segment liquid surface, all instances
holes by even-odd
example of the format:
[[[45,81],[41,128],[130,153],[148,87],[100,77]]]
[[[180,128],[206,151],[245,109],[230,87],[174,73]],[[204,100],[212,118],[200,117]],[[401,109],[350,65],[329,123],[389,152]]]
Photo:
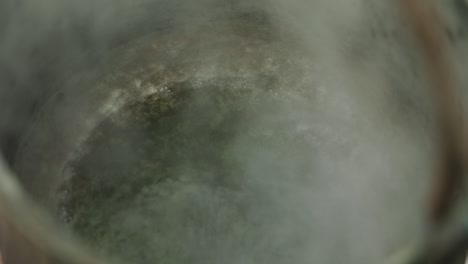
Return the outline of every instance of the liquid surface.
[[[97,127],[68,168],[71,178],[62,186],[60,207],[65,221],[88,245],[106,255],[131,263],[305,263],[310,232],[303,232],[309,224],[302,208],[301,214],[289,203],[303,204],[307,202],[302,185],[307,184],[311,158],[302,154],[309,153],[310,138],[291,132],[294,120],[280,116],[281,108],[287,100],[274,89],[274,80],[264,77],[257,80],[243,80],[228,78],[202,82],[192,81],[171,85],[159,93],[126,106]],[[260,119],[258,113],[269,113]],[[288,197],[282,203],[278,196]]]

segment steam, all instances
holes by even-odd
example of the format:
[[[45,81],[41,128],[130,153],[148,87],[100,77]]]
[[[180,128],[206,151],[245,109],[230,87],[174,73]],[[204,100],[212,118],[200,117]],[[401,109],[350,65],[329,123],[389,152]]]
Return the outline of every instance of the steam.
[[[202,25],[229,23],[226,19],[235,11],[260,10],[268,15],[277,36],[286,37],[305,49],[304,57],[290,63],[299,64],[304,71],[294,75],[295,83],[288,86],[289,74],[296,73],[277,70],[281,103],[261,105],[262,111],[252,112],[244,130],[233,138],[227,150],[237,159],[245,177],[246,193],[214,190],[202,184],[149,186],[146,195],[137,196],[134,202],[146,206],[126,208],[114,216],[113,230],[122,230],[122,237],[145,228],[156,228],[147,215],[160,216],[156,222],[175,228],[163,238],[145,238],[145,247],[161,248],[170,242],[181,247],[176,250],[212,257],[204,263],[378,263],[417,238],[422,229],[427,189],[432,174],[433,142],[431,103],[425,89],[426,80],[416,48],[393,3],[361,0],[266,1],[182,0],[172,1],[49,0],[5,2],[0,7],[3,11],[0,44],[0,127],[4,148],[12,161],[20,139],[43,102],[53,92],[62,89],[86,89],[76,86],[63,88],[68,78],[76,72],[92,71],[108,58],[108,50],[151,32],[189,32]],[[300,138],[304,144],[276,143],[270,149],[248,136],[249,131],[262,131],[266,137],[284,128],[286,123],[292,138]],[[219,62],[215,57],[193,74],[199,79],[218,75]],[[199,225],[192,230],[202,234],[189,234],[182,229],[184,213],[191,210],[195,213]],[[240,219],[231,203],[249,207],[245,221]],[[34,175],[21,175],[26,184]],[[265,257],[265,251],[279,254]],[[177,188],[175,193],[164,193]]]

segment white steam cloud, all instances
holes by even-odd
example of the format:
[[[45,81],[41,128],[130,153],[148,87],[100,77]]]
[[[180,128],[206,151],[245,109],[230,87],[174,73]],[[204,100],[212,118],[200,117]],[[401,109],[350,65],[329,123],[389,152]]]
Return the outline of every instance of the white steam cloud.
[[[112,48],[150,33],[158,41],[159,32],[173,31],[182,35],[206,24],[229,24],[228,19],[233,10],[266,12],[275,33],[304,49],[303,58],[296,54],[289,63],[300,65],[301,72],[282,72],[283,67],[259,62],[269,73],[276,72],[285,103],[253,114],[246,130],[264,131],[266,136],[288,123],[291,132],[303,138],[305,145],[277,144],[271,152],[239,132],[228,149],[237,159],[246,176],[245,185],[249,191],[242,193],[214,191],[202,185],[172,186],[170,182],[157,188],[150,187],[133,201],[142,206],[123,209],[114,216],[113,229],[123,231],[124,236],[156,224],[173,227],[172,231],[159,238],[150,233],[143,240],[146,248],[176,247],[183,256],[209,256],[205,263],[346,263],[353,264],[378,263],[418,238],[422,230],[428,187],[431,179],[434,159],[431,102],[426,87],[427,82],[417,49],[394,1],[350,0],[272,0],[268,1],[190,0],[165,1],[151,0],[125,1],[25,0],[0,3],[0,132],[2,142],[28,190],[51,187],[49,180],[59,178],[69,153],[40,148],[41,144],[24,145],[21,136],[33,134],[31,141],[55,140],[50,134],[29,128],[33,115],[39,123],[48,120],[59,130],[73,131],[67,120],[81,115],[69,113],[80,108],[79,103],[71,104],[73,97],[55,109],[47,106],[53,99],[44,100],[52,93],[63,89],[76,97],[89,92],[82,84],[95,83],[102,61],[113,61],[108,52]],[[219,75],[224,54],[200,60],[206,63],[189,73],[200,79]],[[444,6],[448,30],[463,27],[453,9]],[[245,220],[240,220],[230,203],[240,204],[249,208]],[[195,229],[178,227],[188,222],[182,219],[192,212],[197,225]],[[55,112],[52,118],[34,116],[42,107]],[[43,160],[53,161],[57,168],[39,172]],[[69,81],[78,72],[86,72],[87,81]],[[464,49],[454,45],[454,54],[460,55],[459,64],[463,65]],[[57,149],[70,151],[75,146],[68,141]],[[234,75],[245,77],[252,73],[242,68]],[[305,90],[310,97],[303,97],[293,89]],[[15,156],[18,144],[23,152],[33,153]],[[287,57],[290,51],[271,48]],[[160,216],[154,223],[148,216]],[[278,253],[266,257],[264,251]],[[128,83],[141,85],[138,79]],[[179,187],[174,195],[169,191]],[[129,53],[113,60],[126,58]],[[459,44],[464,36],[457,36]],[[132,258],[130,249],[126,257]]]

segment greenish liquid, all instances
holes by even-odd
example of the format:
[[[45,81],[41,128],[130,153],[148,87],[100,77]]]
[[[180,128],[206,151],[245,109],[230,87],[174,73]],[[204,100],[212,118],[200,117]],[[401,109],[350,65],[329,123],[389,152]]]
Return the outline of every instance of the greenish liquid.
[[[308,144],[306,140],[288,132],[289,122],[271,125],[268,117],[259,122],[259,113],[268,112],[271,119],[276,120],[274,114],[281,99],[274,96],[274,83],[266,78],[255,80],[220,79],[201,83],[191,82],[174,84],[164,92],[131,103],[106,120],[97,127],[84,146],[82,155],[70,164],[72,178],[62,186],[62,192],[66,193],[60,205],[71,228],[92,248],[104,254],[128,263],[163,263],[167,264],[192,263],[288,263],[294,260],[295,250],[301,250],[303,234],[281,230],[289,215],[281,205],[277,205],[274,197],[284,189],[279,181],[287,182],[288,178],[278,177],[284,173],[294,176],[294,181],[300,181],[309,164],[309,158],[301,155]],[[285,147],[297,150],[293,152],[284,151]]]

